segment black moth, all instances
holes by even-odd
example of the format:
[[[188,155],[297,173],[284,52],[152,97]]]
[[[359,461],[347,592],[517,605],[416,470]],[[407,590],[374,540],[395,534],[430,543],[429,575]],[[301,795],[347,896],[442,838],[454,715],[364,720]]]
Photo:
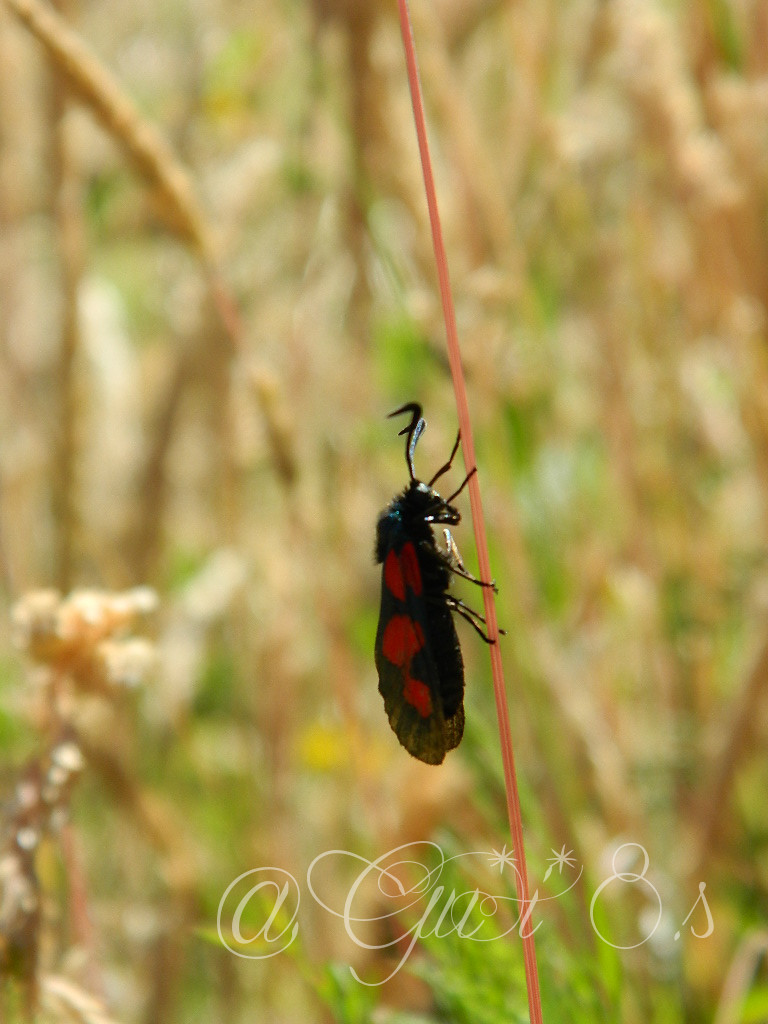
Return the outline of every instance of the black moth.
[[[458,746],[464,731],[464,666],[452,613],[463,616],[488,644],[492,642],[479,626],[485,619],[448,592],[452,574],[458,575],[482,586],[495,586],[470,576],[463,565],[448,528],[444,529],[446,549],[438,548],[432,529],[434,524],[449,526],[459,523],[461,514],[451,503],[459,495],[476,469],[472,469],[457,490],[445,499],[432,486],[449,469],[458,450],[460,434],[448,460],[426,484],[415,477],[413,461],[415,446],[425,427],[421,406],[410,402],[389,415],[412,414],[409,424],[398,433],[406,436],[406,459],[410,476],[409,485],[382,511],[377,524],[375,561],[383,566],[381,606],[375,648],[379,685],[391,727],[406,750],[416,758],[430,764],[440,764],[448,751]]]

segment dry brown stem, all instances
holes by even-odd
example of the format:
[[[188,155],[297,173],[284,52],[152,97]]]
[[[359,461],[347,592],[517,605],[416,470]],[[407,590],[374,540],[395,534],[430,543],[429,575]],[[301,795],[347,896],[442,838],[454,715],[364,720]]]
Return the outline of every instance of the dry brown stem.
[[[476,260],[481,263],[489,259],[506,264],[513,263],[516,280],[522,263],[522,257],[513,232],[508,204],[501,190],[499,178],[484,140],[477,129],[477,118],[456,78],[448,53],[444,30],[428,4],[415,4],[412,13],[415,33],[419,43],[426,93],[437,112],[441,127],[450,139],[453,155],[469,205],[466,223],[468,231],[477,231],[474,247]]]
[[[167,486],[166,463],[176,424],[179,408],[187,388],[194,375],[194,364],[197,354],[192,348],[186,347],[176,354],[173,368],[158,405],[150,447],[144,462],[143,470],[137,489],[140,500],[136,523],[127,540],[125,562],[130,580],[138,580],[150,578],[160,544],[163,519],[162,511],[165,507]]]
[[[84,972],[90,991],[103,996],[103,987],[97,937],[89,908],[88,891],[88,882],[84,868],[84,860],[79,837],[69,822],[62,827],[60,838],[61,848],[67,877],[68,899],[73,944],[84,949],[87,953],[88,961]]]
[[[46,49],[54,65],[67,79],[80,98],[93,112],[101,124],[122,147],[139,172],[160,191],[170,221],[178,232],[192,243],[207,264],[213,261],[213,243],[191,179],[160,132],[140,114],[135,105],[110,72],[63,19],[51,9],[36,0],[6,0],[7,5]]]
[[[715,854],[724,833],[728,830],[730,822],[728,809],[729,799],[738,768],[752,748],[754,723],[759,720],[760,709],[768,691],[768,641],[765,642],[736,700],[725,736],[725,741],[715,763],[711,784],[703,791],[698,856],[694,877],[705,877],[707,863]]]
[[[8,0],[8,7],[47,50],[56,76],[62,77],[124,151],[132,164],[158,193],[167,224],[193,247],[203,266],[210,299],[223,330],[228,356],[240,348],[244,330],[236,302],[224,281],[218,265],[212,234],[189,174],[157,128],[145,119],[115,78],[61,16],[36,0]],[[59,441],[56,463],[55,505],[58,541],[58,583],[62,590],[69,589],[75,524],[72,483],[76,456],[73,363],[77,347],[77,288],[83,261],[82,240],[73,199],[74,179],[68,168],[63,140],[56,142],[56,209],[63,269],[64,312],[59,380]],[[182,357],[162,409],[161,428],[146,467],[149,497],[163,496],[161,476],[175,421],[175,414],[187,374],[188,360]],[[161,505],[145,503],[146,514],[139,534],[151,532],[156,540]],[[139,545],[143,565],[150,565],[154,544]]]
[[[56,233],[62,306],[58,366],[56,385],[56,415],[54,423],[53,466],[53,506],[56,531],[55,584],[64,592],[72,585],[73,559],[77,526],[76,493],[77,414],[75,362],[80,345],[78,306],[78,291],[85,262],[85,242],[81,210],[81,193],[77,171],[68,142],[67,116],[70,105],[66,77],[55,63],[50,69],[49,81],[50,151],[50,201]]]
[[[46,1009],[53,1015],[52,1019],[69,1022],[73,1024],[117,1024],[116,1019],[108,1013],[101,1000],[63,976],[48,974],[41,978],[41,1000]]]

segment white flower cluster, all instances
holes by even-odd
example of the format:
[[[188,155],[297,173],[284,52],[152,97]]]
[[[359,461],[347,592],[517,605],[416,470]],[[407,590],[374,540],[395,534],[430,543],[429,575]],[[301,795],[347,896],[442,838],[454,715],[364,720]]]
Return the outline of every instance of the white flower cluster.
[[[156,592],[145,586],[117,593],[95,590],[77,590],[65,597],[53,590],[32,591],[24,596],[13,608],[13,629],[15,644],[35,661],[66,673],[77,687],[88,690],[134,687],[145,681],[155,662],[155,650],[152,642],[127,635],[138,619],[157,608]]]

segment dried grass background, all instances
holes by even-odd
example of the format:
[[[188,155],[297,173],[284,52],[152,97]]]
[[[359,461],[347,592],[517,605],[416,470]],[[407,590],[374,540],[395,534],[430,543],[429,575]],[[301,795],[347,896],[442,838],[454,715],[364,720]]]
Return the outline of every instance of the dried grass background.
[[[477,850],[503,843],[503,796],[492,786],[497,760],[486,652],[465,633],[470,729],[463,747],[438,772],[408,760],[385,724],[371,656],[380,584],[371,556],[375,515],[406,479],[401,445],[383,414],[406,400],[422,401],[430,424],[417,456],[425,476],[445,458],[455,432],[439,302],[394,5],[333,0],[255,4],[3,0],[0,12],[0,730],[6,787],[50,731],[31,672],[10,641],[11,606],[40,589],[155,587],[156,670],[130,703],[94,692],[73,701],[86,761],[65,843],[53,842],[37,868],[49,906],[40,925],[41,966],[60,1001],[66,975],[126,1021],[328,1019],[305,975],[351,950],[328,936],[320,908],[302,908],[303,967],[290,958],[242,964],[203,938],[226,884],[247,867],[276,863],[300,877],[319,851],[339,846],[374,856],[404,840],[453,833],[459,846]],[[665,897],[665,937],[622,959],[617,1009],[624,1022],[765,1019],[739,1015],[745,989],[767,990],[760,966],[768,905],[766,694],[768,679],[768,4],[763,0],[414,2],[412,10],[492,544],[517,752],[534,865],[565,842],[587,866],[578,921],[547,920],[551,945],[595,951],[588,904],[619,841],[643,843]],[[704,879],[716,922],[709,939],[671,942]],[[434,992],[417,982],[380,992],[382,1004],[432,1011]],[[91,931],[71,929],[73,876],[81,880]],[[53,1019],[91,1019],[69,1002],[46,1009]],[[467,525],[456,533],[471,568]],[[542,959],[542,986],[558,960]]]

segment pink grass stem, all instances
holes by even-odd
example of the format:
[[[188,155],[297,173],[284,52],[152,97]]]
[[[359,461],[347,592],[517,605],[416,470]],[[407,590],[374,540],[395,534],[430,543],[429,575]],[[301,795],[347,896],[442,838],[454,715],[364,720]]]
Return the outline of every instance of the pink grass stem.
[[[447,338],[447,348],[453,383],[465,465],[468,469],[476,465],[472,431],[447,261],[435,191],[412,29],[406,0],[398,0],[410,91],[422,167]],[[518,901],[521,907],[521,921],[526,922],[523,928],[522,940],[531,1024],[542,1024],[542,1015],[533,926],[528,915],[530,900],[523,836],[523,828],[500,646],[497,641],[490,648],[493,681],[505,782],[508,817],[518,870],[515,872]],[[468,485],[481,580],[491,580],[490,566],[478,474],[473,474]],[[485,587],[483,592],[488,635],[497,640],[499,635],[493,588]]]

